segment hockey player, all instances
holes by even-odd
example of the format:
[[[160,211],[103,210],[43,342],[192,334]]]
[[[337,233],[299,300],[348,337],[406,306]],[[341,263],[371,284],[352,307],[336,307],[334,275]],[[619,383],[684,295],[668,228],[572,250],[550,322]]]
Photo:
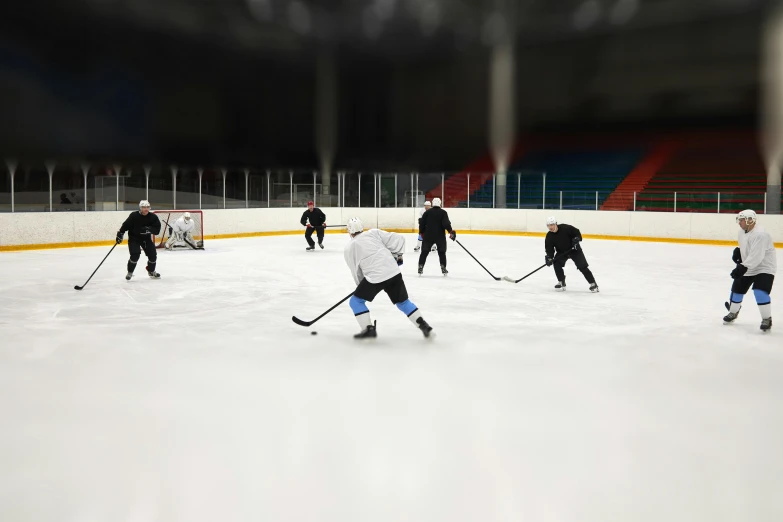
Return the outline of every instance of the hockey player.
[[[765,332],[769,331],[772,325],[771,314],[771,302],[770,295],[776,270],[776,252],[774,244],[770,236],[757,222],[756,213],[752,210],[743,210],[737,215],[736,220],[741,230],[738,233],[738,247],[734,249],[732,258],[736,265],[735,269],[730,274],[733,280],[729,302],[725,303],[730,312],[724,318],[724,323],[728,324],[734,321],[738,316],[744,296],[752,285],[754,294],[762,319],[760,329]]]
[[[170,236],[165,245],[166,250],[171,250],[173,246],[186,245],[195,248],[202,246],[196,242],[192,235],[196,223],[192,218],[189,212],[185,212],[183,216],[182,216],[169,226],[169,230]]]
[[[305,237],[308,244],[307,251],[313,251],[315,247],[315,243],[311,237],[314,231],[316,232],[320,249],[324,248],[323,243],[324,233],[326,225],[325,221],[327,216],[318,208],[314,206],[314,201],[308,201],[308,209],[304,212],[300,221],[301,224],[306,227]]]
[[[439,258],[442,274],[447,275],[446,243],[445,232],[449,231],[449,236],[452,240],[456,240],[456,233],[453,229],[449,220],[448,213],[441,208],[441,202],[440,198],[434,198],[432,202],[432,208],[424,212],[420,220],[419,234],[423,239],[423,244],[418,265],[418,274],[422,274],[426,259],[431,250],[433,245],[437,245],[437,253]]]
[[[353,337],[360,339],[377,337],[376,326],[370,315],[365,301],[372,301],[381,291],[385,291],[391,300],[426,337],[430,336],[432,329],[422,317],[417,307],[409,299],[399,266],[403,264],[403,254],[405,247],[405,238],[400,234],[374,229],[363,231],[363,225],[359,218],[354,217],[348,221],[347,226],[351,239],[344,251],[345,260],[358,287],[348,302],[362,330]]]
[[[139,211],[132,212],[124,222],[116,235],[117,244],[121,243],[125,232],[128,231],[128,245],[130,256],[127,266],[126,280],[131,280],[137,262],[143,249],[148,259],[147,270],[149,277],[156,279],[160,278],[160,274],[155,271],[157,254],[153,236],[160,234],[161,224],[157,215],[150,212],[150,204],[146,199],[139,202]]]
[[[421,219],[424,213],[431,208],[432,205],[430,201],[425,201],[423,209],[420,210],[419,215],[418,224],[421,228]],[[423,239],[420,233],[419,233],[417,241],[417,245],[414,249],[415,253],[416,252],[420,251]],[[436,247],[434,244],[431,251],[435,251]]]
[[[548,267],[554,265],[554,269],[558,282],[554,288],[565,292],[566,287],[564,270],[563,269],[567,260],[571,259],[590,285],[590,292],[598,292],[599,290],[592,273],[589,269],[587,261],[579,245],[582,240],[581,233],[577,228],[567,224],[558,224],[554,217],[548,217],[546,223],[549,231],[545,238],[545,262]]]

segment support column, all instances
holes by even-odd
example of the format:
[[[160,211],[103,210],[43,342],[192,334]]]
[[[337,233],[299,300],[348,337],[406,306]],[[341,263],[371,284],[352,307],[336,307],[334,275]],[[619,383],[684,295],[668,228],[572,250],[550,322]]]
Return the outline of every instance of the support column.
[[[85,213],[88,209],[87,204],[88,195],[87,190],[88,179],[88,175],[90,168],[90,164],[85,162],[80,164],[80,167],[83,175],[84,185],[83,193],[84,197],[84,209]]]
[[[11,213],[15,212],[15,207],[14,180],[15,174],[18,164],[15,160],[6,160],[6,164],[9,172],[10,177],[11,195]]]
[[[503,22],[495,33],[496,39],[491,51],[490,65],[489,114],[490,130],[489,128],[490,147],[495,167],[495,200],[497,208],[506,208],[507,170],[513,150],[515,137],[515,65],[514,36],[512,28]],[[510,1],[498,0],[496,4],[500,15],[497,19],[502,21],[514,18]]]
[[[781,186],[781,171],[783,167],[783,99],[783,57],[783,6],[778,6],[767,19],[762,40],[762,69],[763,73],[762,94],[763,103],[762,108],[763,131],[762,144],[767,171],[766,212],[770,214],[780,214]]]
[[[49,211],[53,213],[53,199],[52,195],[53,185],[53,175],[56,164],[50,161],[45,163],[45,166],[48,173],[49,181]]]
[[[322,50],[318,56],[316,66],[316,134],[315,138],[321,176],[322,194],[328,206],[331,204],[330,187],[333,162],[336,150],[337,128],[337,106],[338,102],[337,89],[337,78],[334,54],[329,50]]]

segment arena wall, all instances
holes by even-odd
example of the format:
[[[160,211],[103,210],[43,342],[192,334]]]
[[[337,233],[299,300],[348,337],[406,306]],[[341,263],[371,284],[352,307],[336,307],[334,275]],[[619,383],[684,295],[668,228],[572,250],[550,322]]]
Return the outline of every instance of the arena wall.
[[[557,211],[502,209],[447,209],[454,227],[460,234],[478,233],[539,236],[546,232],[545,219],[552,214],[560,221],[579,227],[586,238],[597,238],[645,241],[664,241],[715,244],[735,244],[738,230],[733,214],[619,212],[603,211]],[[109,245],[129,211],[107,212],[0,213],[0,251],[104,245]],[[247,209],[203,210],[206,240],[224,238],[303,233],[299,222],[304,208],[273,208],[269,209]],[[405,208],[324,208],[328,224],[343,224],[352,216],[360,217],[368,229],[377,227],[402,232],[414,232],[419,209]],[[771,234],[778,247],[783,247],[783,215],[761,215],[759,220]],[[344,233],[344,228],[329,229],[327,233]]]

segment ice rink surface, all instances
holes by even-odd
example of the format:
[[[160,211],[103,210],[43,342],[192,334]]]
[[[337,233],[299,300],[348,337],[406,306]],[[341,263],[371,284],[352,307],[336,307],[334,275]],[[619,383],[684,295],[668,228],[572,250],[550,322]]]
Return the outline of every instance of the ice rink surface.
[[[346,302],[309,329],[293,324],[291,315],[311,320],[354,289],[342,252],[348,235],[326,235],[326,250],[307,253],[303,236],[207,241],[205,251],[161,252],[158,281],[147,279],[141,260],[133,281],[124,281],[127,246],[118,246],[84,290],[77,291],[110,247],[2,253],[0,328],[0,520],[11,522],[199,522],[203,521],[456,522],[468,521],[605,522],[783,521],[783,317],[773,288],[773,330],[766,335],[751,292],[735,325],[721,324],[730,287],[731,247],[585,240],[583,248],[601,290],[595,295],[571,262],[566,267],[568,292],[556,292],[550,267],[516,285],[494,281],[457,245],[449,240],[449,277],[440,276],[436,254],[430,254],[423,278],[416,275],[415,235],[409,235],[403,272],[410,296],[438,335],[428,342],[381,293],[370,306],[380,337],[373,342],[354,341],[358,326]],[[543,264],[543,238],[461,235],[457,238],[496,275],[518,278]]]

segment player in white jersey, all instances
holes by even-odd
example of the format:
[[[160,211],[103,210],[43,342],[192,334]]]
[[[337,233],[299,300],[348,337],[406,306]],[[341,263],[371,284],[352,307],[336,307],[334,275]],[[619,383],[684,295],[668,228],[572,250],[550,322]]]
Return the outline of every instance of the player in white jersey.
[[[192,218],[189,212],[185,212],[184,215],[169,225],[170,237],[165,245],[166,250],[171,250],[175,246],[189,246],[192,248],[202,246],[197,244],[192,235],[192,231],[194,230],[196,223]]]
[[[349,304],[362,330],[353,337],[359,339],[377,337],[376,326],[372,320],[366,302],[371,301],[384,290],[391,300],[425,336],[429,337],[432,329],[422,317],[417,307],[409,299],[399,266],[404,262],[402,258],[405,247],[405,239],[402,235],[377,229],[363,230],[363,226],[359,218],[348,219],[347,228],[352,240],[345,247],[344,256],[357,287],[350,299]]]
[[[743,210],[737,215],[736,220],[741,229],[738,234],[739,247],[735,248],[732,258],[736,265],[735,269],[730,273],[734,281],[731,289],[730,300],[725,304],[729,312],[724,318],[724,324],[732,323],[738,316],[744,296],[752,286],[762,319],[760,329],[765,332],[770,330],[772,324],[771,317],[771,302],[770,295],[776,271],[776,254],[775,247],[770,235],[757,223],[756,213],[752,210]]]
[[[418,224],[420,228],[422,217],[425,212],[430,209],[432,205],[430,201],[425,201],[424,208],[420,210],[419,215]],[[420,251],[422,244],[423,239],[420,233],[417,240],[417,245],[414,249],[415,253],[416,252]],[[436,245],[432,245],[431,251],[436,251],[437,247]]]

